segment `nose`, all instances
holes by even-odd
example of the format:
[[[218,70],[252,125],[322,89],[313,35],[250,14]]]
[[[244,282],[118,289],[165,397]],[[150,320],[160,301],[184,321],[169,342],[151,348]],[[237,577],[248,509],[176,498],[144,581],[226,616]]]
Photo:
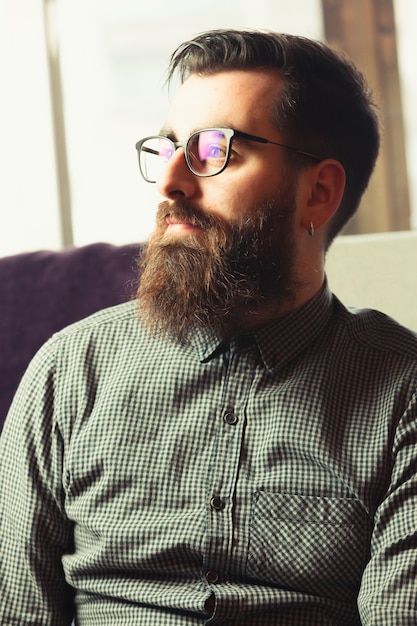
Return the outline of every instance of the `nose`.
[[[181,147],[176,149],[174,153],[166,165],[163,171],[156,182],[156,186],[160,194],[168,199],[185,198],[189,199],[194,196],[198,188],[198,178],[189,169],[186,163],[184,149]]]

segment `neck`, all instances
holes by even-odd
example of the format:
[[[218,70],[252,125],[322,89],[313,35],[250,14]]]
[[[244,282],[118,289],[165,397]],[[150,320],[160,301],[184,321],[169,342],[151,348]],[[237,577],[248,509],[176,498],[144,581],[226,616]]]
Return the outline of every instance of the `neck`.
[[[320,284],[310,285],[302,285],[299,290],[295,298],[288,299],[285,303],[272,300],[263,303],[257,310],[249,309],[239,312],[239,330],[245,332],[250,331],[278,320],[299,309],[314,297],[315,297],[320,290],[324,282]]]

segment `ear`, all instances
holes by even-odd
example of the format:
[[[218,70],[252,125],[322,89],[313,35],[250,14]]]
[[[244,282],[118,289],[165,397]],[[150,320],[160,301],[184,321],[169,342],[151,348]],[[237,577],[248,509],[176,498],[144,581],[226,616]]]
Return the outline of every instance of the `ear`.
[[[303,201],[302,225],[307,231],[313,225],[315,230],[326,224],[338,209],[344,193],[346,177],[344,169],[340,162],[334,159],[326,159],[315,166],[306,170],[301,175],[307,177],[303,180],[306,186],[302,185]]]

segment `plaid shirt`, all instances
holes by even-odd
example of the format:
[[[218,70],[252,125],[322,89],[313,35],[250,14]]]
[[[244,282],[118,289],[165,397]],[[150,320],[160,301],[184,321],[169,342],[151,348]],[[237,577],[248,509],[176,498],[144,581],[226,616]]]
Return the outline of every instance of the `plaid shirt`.
[[[1,439],[1,514],[0,624],[68,626],[73,618],[80,626],[175,625],[227,624],[303,626],[350,625],[401,626],[417,624],[417,397],[417,337],[376,311],[348,311],[326,288],[297,312],[226,345],[202,332],[186,346],[152,337],[136,318],[133,303],[106,310],[61,331],[43,347],[29,368],[17,393]]]

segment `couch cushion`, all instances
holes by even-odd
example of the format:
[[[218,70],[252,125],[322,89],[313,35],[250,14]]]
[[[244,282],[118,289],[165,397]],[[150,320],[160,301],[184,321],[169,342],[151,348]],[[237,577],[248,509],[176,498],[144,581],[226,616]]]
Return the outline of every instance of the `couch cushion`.
[[[128,300],[135,294],[137,281],[137,259],[141,246],[137,244],[117,246],[105,243],[97,243],[59,252],[49,251],[38,251],[0,258],[0,283],[1,287],[0,310],[0,431],[10,403],[24,371],[37,350],[54,332],[99,310]]]

